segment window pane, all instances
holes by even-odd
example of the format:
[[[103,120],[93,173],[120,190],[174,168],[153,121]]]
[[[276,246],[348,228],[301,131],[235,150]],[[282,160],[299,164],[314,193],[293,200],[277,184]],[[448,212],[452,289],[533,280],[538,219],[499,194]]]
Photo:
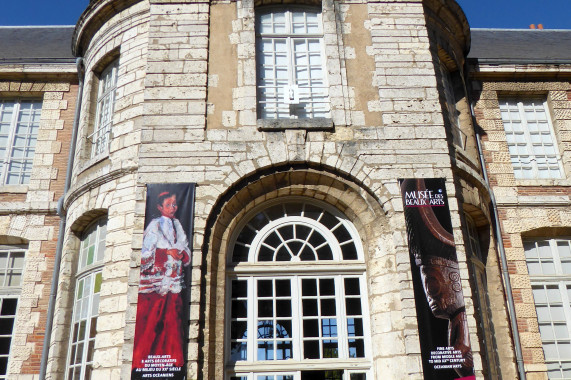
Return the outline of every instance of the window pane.
[[[363,326],[363,322],[361,318],[349,318],[347,319],[348,323],[348,335],[351,336],[363,336],[363,330],[364,332]]]
[[[532,275],[538,275],[542,274],[542,267],[540,263],[530,262],[528,262],[527,265],[529,274]]]
[[[344,371],[338,370],[328,370],[324,371],[301,371],[301,380],[342,380]]]
[[[314,319],[307,319],[303,321],[303,336],[306,337],[319,337],[319,325],[318,320]]]
[[[303,347],[304,351],[304,358],[307,359],[318,359],[320,358],[319,345],[319,341],[315,340],[306,340],[304,343]]]
[[[548,258],[552,257],[552,255],[550,247],[549,242],[538,242],[537,244],[537,248],[539,255],[539,257],[544,258]]]
[[[1,306],[0,316],[12,316],[16,314],[17,300],[18,302],[17,298],[4,298],[6,299],[2,299],[0,304]]]
[[[364,339],[350,339],[349,342],[349,356],[353,358],[361,357],[365,357],[364,343]]]
[[[11,337],[0,337],[0,355],[8,355],[10,350]]]
[[[567,258],[571,257],[571,249],[570,242],[568,241],[558,241],[557,244],[558,252],[560,257],[563,258]]]
[[[6,375],[7,371],[8,359],[8,357],[0,357],[0,375]]]

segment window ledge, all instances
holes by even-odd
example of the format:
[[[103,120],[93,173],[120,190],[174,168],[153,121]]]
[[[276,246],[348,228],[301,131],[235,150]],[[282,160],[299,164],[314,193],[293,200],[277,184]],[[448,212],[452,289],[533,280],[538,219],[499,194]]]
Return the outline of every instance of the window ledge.
[[[90,158],[84,161],[79,172],[80,174],[86,171],[100,162],[101,162],[109,158],[109,151],[104,151],[106,152],[101,153],[98,155]]]
[[[277,131],[290,129],[299,130],[333,130],[334,126],[332,119],[328,118],[316,118],[312,119],[257,119],[257,128],[262,131]]]
[[[571,179],[567,178],[537,179],[515,179],[516,186],[571,186]]]
[[[0,193],[24,193],[24,194],[28,192],[28,185],[0,185]]]

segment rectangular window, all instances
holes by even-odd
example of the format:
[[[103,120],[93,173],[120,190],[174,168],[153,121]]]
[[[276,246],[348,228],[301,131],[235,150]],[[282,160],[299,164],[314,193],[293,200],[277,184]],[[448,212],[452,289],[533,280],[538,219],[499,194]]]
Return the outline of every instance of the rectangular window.
[[[454,89],[454,84],[451,73],[445,65],[441,62],[440,67],[443,80],[443,84],[446,101],[446,106],[447,112],[451,125],[451,132],[454,144],[455,144],[465,150],[465,145],[466,135],[461,130],[459,115],[456,105],[456,97]]]
[[[544,100],[532,99],[500,100],[500,109],[515,178],[520,179],[537,179],[562,178],[561,158],[558,152],[553,130],[547,110],[547,106]]]
[[[293,277],[259,278],[251,282],[246,279],[237,279],[232,281],[231,321],[231,361],[269,361],[338,358],[365,358],[365,332],[362,307],[361,277],[332,276],[334,277]],[[248,314],[253,315],[253,325],[249,326]],[[248,287],[254,285],[253,294],[248,293]],[[255,332],[248,334],[249,328]]]
[[[475,296],[474,303],[477,313],[477,318],[481,333],[484,363],[483,368],[485,375],[490,378],[498,378],[497,368],[499,360],[496,353],[496,346],[494,336],[494,328],[492,320],[492,312],[488,295],[485,260],[485,256],[482,252],[478,230],[474,221],[468,214],[465,213],[466,227],[469,246],[468,247],[471,254],[470,259],[470,268],[475,284]]]
[[[229,380],[367,380],[367,372],[360,371],[338,370],[333,370],[304,370],[293,373],[279,372],[273,373],[265,372],[261,374],[256,373],[244,374],[237,376],[230,376]]]
[[[11,342],[16,313],[18,298],[14,298],[2,296],[0,298],[0,379],[6,379]]]
[[[91,379],[91,374],[96,332],[96,325],[98,313],[99,301],[99,296],[102,279],[102,274],[100,271],[90,273],[77,281],[74,304],[73,333],[71,341],[71,345],[70,360],[68,370],[68,379]]]
[[[0,173],[0,184],[5,185],[9,185],[28,184],[30,179],[36,143],[40,122],[42,103],[40,100],[19,99],[4,99],[0,101],[0,162],[2,166]]]
[[[257,37],[256,44],[258,96],[258,116],[262,119],[278,119],[323,118],[329,117],[329,100],[323,48],[323,33],[321,23],[321,13],[307,10],[276,10],[257,15]]]
[[[7,379],[8,362],[15,321],[22,276],[23,273],[25,250],[17,249],[0,249],[0,379]]]
[[[117,83],[118,59],[104,69],[99,78],[99,82],[97,100],[96,118],[93,133],[88,136],[88,140],[91,144],[91,157],[96,157],[108,152],[110,140],[110,134],[112,125],[113,113]]]
[[[569,278],[571,271],[571,240],[565,239],[548,239],[524,242],[524,246],[528,270],[530,277],[540,333],[549,377],[551,379],[571,378],[571,282]]]

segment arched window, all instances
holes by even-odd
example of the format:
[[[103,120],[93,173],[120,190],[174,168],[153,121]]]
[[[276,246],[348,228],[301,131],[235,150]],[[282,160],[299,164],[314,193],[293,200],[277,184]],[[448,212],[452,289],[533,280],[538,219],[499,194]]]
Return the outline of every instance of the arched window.
[[[249,214],[235,236],[228,266],[228,333],[226,357],[228,366],[227,378],[233,380],[303,380],[307,379],[354,380],[367,379],[371,365],[369,343],[369,323],[363,251],[355,228],[342,214],[324,204],[293,198],[287,201],[263,207]]]
[[[96,327],[99,305],[99,297],[102,281],[102,268],[105,248],[106,226],[106,219],[102,218],[90,225],[82,235],[79,256],[74,299],[73,317],[71,329],[68,360],[67,380],[82,380],[91,378],[92,364],[95,345]]]

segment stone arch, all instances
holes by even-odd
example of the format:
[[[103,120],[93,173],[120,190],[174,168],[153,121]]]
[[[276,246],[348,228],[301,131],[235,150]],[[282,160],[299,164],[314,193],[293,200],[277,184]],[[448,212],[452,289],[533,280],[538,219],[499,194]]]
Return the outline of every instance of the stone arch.
[[[93,209],[86,212],[73,221],[69,229],[75,234],[79,236],[85,229],[88,226],[94,221],[98,219],[107,215],[107,209]]]
[[[530,230],[525,231],[521,233],[523,239],[531,238],[550,237],[554,237],[571,236],[571,226],[559,226],[555,227],[549,226],[541,227]]]
[[[0,235],[0,245],[18,245],[27,246],[29,242],[29,240],[17,236],[5,235]]]
[[[225,281],[226,259],[231,237],[243,218],[255,207],[280,197],[305,197],[319,200],[334,207],[351,221],[359,233],[365,256],[368,272],[374,261],[384,254],[378,246],[392,246],[392,233],[387,215],[378,198],[362,184],[356,182],[352,179],[337,172],[323,168],[314,168],[307,165],[290,165],[270,169],[255,173],[237,183],[219,198],[212,210],[206,224],[204,243],[202,250],[201,287],[201,308],[200,323],[204,328],[200,329],[204,334],[198,337],[205,347],[203,352],[199,354],[199,367],[204,379],[222,378],[224,369],[224,331]],[[200,356],[207,353],[208,357]]]
[[[482,253],[483,263],[486,264],[486,258],[492,250],[495,253],[493,238],[491,216],[489,212],[489,196],[485,189],[474,185],[468,181],[461,179],[460,181],[462,204],[462,210],[464,215],[461,215],[462,224],[466,227],[462,230],[465,236],[465,243],[469,244],[466,230],[467,226],[466,215],[471,219],[478,233],[480,241],[480,247],[483,251]]]

